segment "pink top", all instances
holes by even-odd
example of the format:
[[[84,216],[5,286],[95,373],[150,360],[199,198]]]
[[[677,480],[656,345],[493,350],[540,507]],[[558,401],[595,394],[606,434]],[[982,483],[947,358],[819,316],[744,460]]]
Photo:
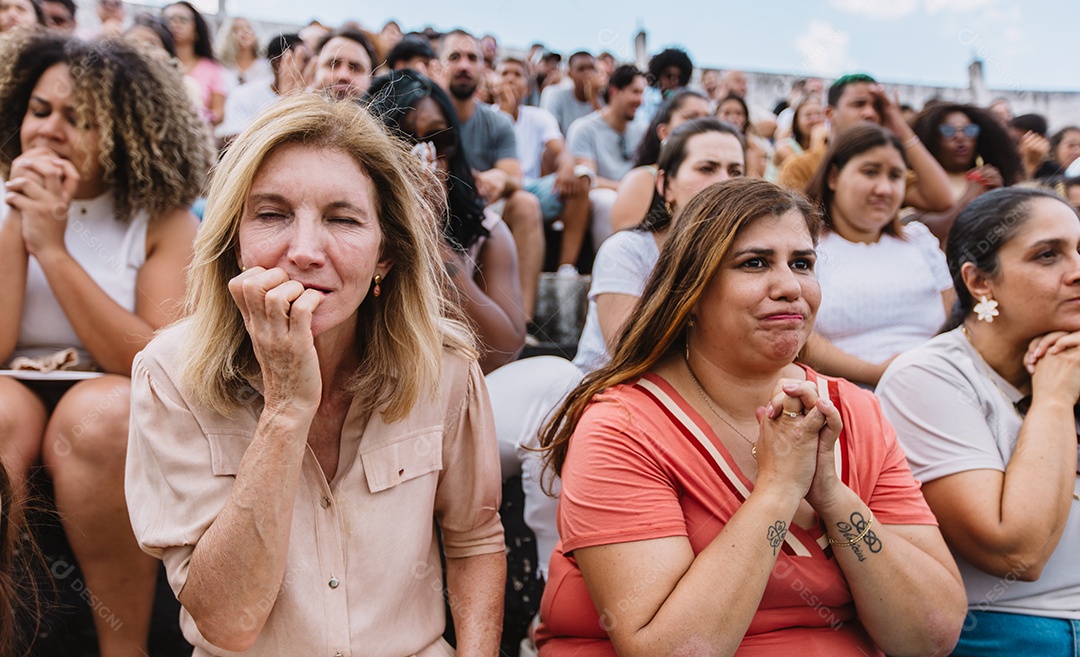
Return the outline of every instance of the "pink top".
[[[217,94],[224,96],[228,94],[228,80],[226,71],[222,65],[207,58],[201,57],[196,65],[188,72],[188,76],[198,83],[201,94],[201,105],[198,109],[202,118],[211,124],[213,117],[211,109],[212,95]]]
[[[687,537],[696,555],[717,536],[754,487],[705,420],[661,377],[648,373],[635,383],[616,386],[599,395],[586,411],[573,436],[563,471],[559,516],[560,544],[554,552],[540,612],[545,623],[537,634],[541,657],[587,657],[616,655],[571,552],[577,548],[676,536]],[[849,587],[834,558],[821,523],[807,530],[793,524],[737,655],[744,656],[787,655],[798,645],[799,657],[851,654],[882,655],[857,620]],[[827,378],[807,370],[808,380],[827,384],[831,397],[840,407],[845,427],[837,447],[840,478],[867,503],[882,524],[936,524],[888,424],[883,418],[875,396],[846,381]]]

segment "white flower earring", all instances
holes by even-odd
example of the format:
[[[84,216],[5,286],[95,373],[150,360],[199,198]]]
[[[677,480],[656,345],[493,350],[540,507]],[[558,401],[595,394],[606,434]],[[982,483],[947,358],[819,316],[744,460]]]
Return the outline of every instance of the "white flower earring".
[[[999,304],[995,299],[989,299],[983,294],[980,301],[975,305],[973,309],[976,314],[979,321],[984,321],[988,323],[992,323],[995,317],[1000,315],[998,308]]]

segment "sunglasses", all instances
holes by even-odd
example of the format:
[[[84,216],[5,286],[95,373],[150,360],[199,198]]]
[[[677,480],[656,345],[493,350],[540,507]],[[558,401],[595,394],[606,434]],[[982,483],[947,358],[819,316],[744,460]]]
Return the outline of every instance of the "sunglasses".
[[[415,139],[421,143],[431,143],[434,147],[439,157],[449,159],[454,157],[457,153],[459,144],[457,136],[452,130],[441,130]]]
[[[981,131],[980,125],[974,124],[969,124],[961,128],[947,124],[942,124],[937,127],[941,136],[947,139],[955,136],[961,132],[965,137],[973,139],[978,137]]]

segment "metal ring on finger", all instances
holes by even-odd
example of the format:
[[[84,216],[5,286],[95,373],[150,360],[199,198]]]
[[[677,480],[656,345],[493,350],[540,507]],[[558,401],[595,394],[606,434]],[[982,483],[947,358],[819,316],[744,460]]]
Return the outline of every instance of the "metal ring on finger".
[[[794,419],[799,417],[800,413],[793,411],[781,410],[782,414]]]

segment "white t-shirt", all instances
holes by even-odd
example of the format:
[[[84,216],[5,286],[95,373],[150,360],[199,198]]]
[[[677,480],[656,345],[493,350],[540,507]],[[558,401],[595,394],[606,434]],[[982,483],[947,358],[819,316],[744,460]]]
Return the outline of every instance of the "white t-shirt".
[[[518,158],[522,166],[524,182],[528,183],[541,177],[541,161],[546,144],[552,140],[564,140],[555,117],[548,111],[542,108],[523,105],[518,109],[518,117],[514,125]],[[491,107],[498,109],[496,105]]]
[[[958,328],[941,335],[898,357],[885,372],[876,390],[886,418],[895,426],[897,437],[906,454],[914,476],[924,483],[962,472],[978,469],[1004,471],[1014,452],[1022,421],[1014,405],[1023,395],[989,367]],[[1037,582],[1024,582],[985,573],[954,553],[966,589],[969,605],[974,609],[1080,620],[1080,566],[1076,565],[1080,549],[1080,503],[1074,497],[1062,537]],[[1074,482],[1073,493],[1080,493],[1080,476]],[[1033,498],[1029,503],[1035,507],[1041,501]]]
[[[885,233],[875,244],[852,243],[832,232],[824,233],[817,248],[818,258],[816,269],[822,292],[822,299],[815,326],[816,330],[841,350],[872,363],[880,363],[895,355],[919,346],[938,332],[946,319],[941,292],[953,288],[946,261],[937,240],[922,223],[912,222],[903,227],[904,240]]]
[[[609,293],[631,295],[639,298],[643,293],[645,284],[659,257],[659,251],[654,234],[646,231],[624,230],[614,234],[603,243],[598,251],[593,265],[591,286],[588,295],[588,309],[574,364],[587,374],[607,364],[610,358],[601,328],[596,303],[597,296]]]
[[[226,98],[223,121],[216,127],[215,136],[222,138],[236,136],[252,123],[256,116],[275,103],[279,98],[272,88],[273,78],[264,78],[241,85],[232,91]]]
[[[138,210],[127,224],[117,221],[113,194],[110,190],[95,198],[70,201],[64,240],[68,252],[98,286],[118,305],[129,312],[135,311],[137,293],[136,284],[138,272],[145,263],[149,216]],[[75,348],[83,366],[93,362],[52,290],[43,270],[34,256],[28,258],[25,294],[21,312],[19,336],[13,357],[43,358],[67,348]],[[10,210],[6,203],[0,202],[0,221],[4,220]],[[0,184],[0,194],[5,190]]]

